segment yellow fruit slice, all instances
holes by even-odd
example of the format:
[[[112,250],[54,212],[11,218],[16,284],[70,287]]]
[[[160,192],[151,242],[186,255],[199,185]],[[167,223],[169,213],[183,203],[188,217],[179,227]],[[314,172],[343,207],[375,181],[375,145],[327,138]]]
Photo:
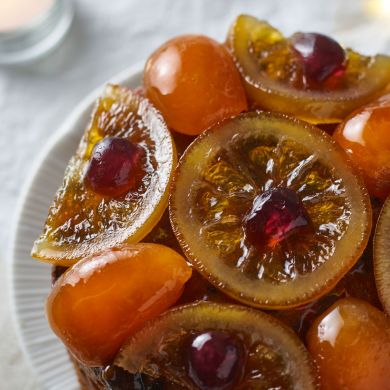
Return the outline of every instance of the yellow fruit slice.
[[[184,153],[176,170],[170,197],[170,212],[173,229],[184,252],[196,269],[214,285],[237,300],[256,307],[279,308],[298,306],[315,299],[329,291],[356,262],[367,244],[371,228],[371,210],[370,201],[361,179],[355,173],[341,148],[324,132],[303,122],[285,116],[259,112],[250,112],[228,120],[197,138]],[[259,230],[253,241],[247,222],[262,197],[273,211],[267,214],[267,209],[256,214],[260,222],[254,228]],[[271,199],[286,194],[293,197],[293,207],[289,206],[290,198],[282,198],[283,207],[278,209],[278,202]],[[290,215],[296,214],[296,218],[286,222]],[[303,227],[306,218],[308,223]]]
[[[172,382],[191,390],[210,387],[198,387],[194,382],[194,371],[207,367],[202,367],[203,359],[207,360],[215,352],[223,352],[224,342],[232,345],[226,345],[230,364],[234,364],[234,351],[239,344],[243,350],[234,369],[242,371],[235,383],[226,383],[217,388],[242,390],[251,389],[255,390],[275,388],[286,389],[307,390],[316,388],[316,373],[310,357],[303,344],[295,334],[276,319],[259,311],[235,305],[227,305],[204,302],[178,307],[167,312],[147,325],[141,330],[129,338],[114,361],[115,364],[127,370],[131,373],[144,372],[153,377],[169,378]],[[207,354],[198,357],[196,365],[189,369],[189,363],[193,361],[190,348],[191,341],[199,335],[205,340],[217,339],[217,343],[209,343]],[[231,368],[222,362],[217,375]],[[206,378],[212,382],[217,382],[216,378]],[[211,358],[210,363],[217,366],[215,360]]]
[[[377,224],[374,239],[374,268],[375,280],[377,287],[379,297],[386,312],[390,315],[390,196],[385,202],[381,211]]]
[[[40,260],[51,262],[59,265],[70,266],[79,259],[125,242],[136,243],[148,234],[159,220],[167,206],[169,186],[173,169],[176,164],[176,151],[169,131],[161,115],[145,98],[138,96],[128,89],[115,85],[108,85],[103,95],[97,102],[90,123],[87,127],[75,155],[71,159],[65,173],[64,181],[57,193],[50,209],[42,235],[36,241],[32,250],[32,256]],[[94,146],[106,137],[117,137],[124,138],[140,146],[145,151],[142,163],[143,176],[136,188],[116,197],[102,196],[93,191],[83,180]]]
[[[355,109],[372,100],[380,93],[384,91],[390,82],[390,57],[382,55],[371,57],[366,57],[348,49],[346,50],[347,64],[344,75],[337,81],[338,85],[325,82],[322,89],[303,89],[299,82],[302,78],[299,67],[288,39],[283,36],[280,32],[265,22],[248,15],[240,15],[235,21],[228,35],[227,43],[236,61],[237,66],[241,73],[248,94],[252,101],[262,108],[291,114],[312,123],[335,123],[339,122]]]

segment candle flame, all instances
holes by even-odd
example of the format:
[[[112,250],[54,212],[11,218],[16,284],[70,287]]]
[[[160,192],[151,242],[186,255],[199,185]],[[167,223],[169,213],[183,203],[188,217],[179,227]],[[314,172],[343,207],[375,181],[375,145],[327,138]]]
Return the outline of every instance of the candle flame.
[[[368,0],[367,2],[366,0],[367,7],[366,7],[369,14],[370,14],[377,17],[390,17],[390,0]]]

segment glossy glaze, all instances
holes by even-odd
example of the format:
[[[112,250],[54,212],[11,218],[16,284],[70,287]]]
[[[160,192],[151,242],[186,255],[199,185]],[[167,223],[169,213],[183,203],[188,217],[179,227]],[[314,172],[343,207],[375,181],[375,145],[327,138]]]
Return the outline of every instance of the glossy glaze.
[[[334,133],[334,137],[341,146],[342,146],[363,176],[371,195],[384,199],[390,194],[390,93],[376,101],[356,111],[339,126]]]
[[[125,340],[149,319],[155,317],[175,303],[182,293],[183,285],[191,277],[191,270],[187,265],[184,258],[170,248],[155,244],[126,245],[119,249],[106,251],[99,255],[82,260],[59,278],[47,300],[47,314],[51,327],[77,359],[90,366],[103,366],[110,363]]]
[[[204,36],[188,35],[175,38],[164,44],[149,57],[145,67],[144,76],[145,94],[163,114],[170,128],[185,134],[195,135],[215,124],[219,121],[246,110],[247,108],[246,98],[239,74],[228,52],[225,47],[212,39]]]
[[[351,298],[347,298],[338,301],[315,321],[307,335],[307,342],[309,350],[316,361],[319,367],[323,390],[342,390],[346,389],[361,390],[390,390],[390,320],[380,311],[364,301]]]

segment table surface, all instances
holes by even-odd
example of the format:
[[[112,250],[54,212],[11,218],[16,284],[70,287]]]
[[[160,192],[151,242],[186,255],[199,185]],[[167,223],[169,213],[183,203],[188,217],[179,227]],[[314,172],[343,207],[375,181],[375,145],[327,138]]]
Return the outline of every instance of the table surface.
[[[297,31],[316,31],[332,34],[343,43],[368,53],[390,52],[390,34],[385,34],[390,18],[368,16],[364,11],[367,3],[376,1],[300,0],[144,0],[117,0],[109,2],[102,0],[77,0],[74,22],[70,32],[61,46],[45,58],[30,64],[0,68],[0,309],[0,374],[1,380],[0,389],[23,389],[36,390],[42,388],[19,344],[11,314],[9,285],[7,275],[10,259],[8,253],[12,222],[18,198],[24,183],[29,176],[32,163],[49,138],[53,134],[75,105],[90,91],[123,69],[143,60],[159,45],[174,35],[186,33],[202,33],[223,41],[229,25],[238,13],[248,13],[267,20],[287,34]]]

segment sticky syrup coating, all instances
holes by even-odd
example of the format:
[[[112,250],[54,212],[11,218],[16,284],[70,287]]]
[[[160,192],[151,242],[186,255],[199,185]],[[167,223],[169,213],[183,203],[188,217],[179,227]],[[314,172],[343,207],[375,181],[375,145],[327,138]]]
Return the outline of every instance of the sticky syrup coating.
[[[145,94],[163,114],[169,127],[181,133],[192,135],[198,134],[222,120],[246,110],[247,106],[246,98],[239,74],[230,55],[225,47],[212,39],[204,36],[194,35],[187,35],[175,38],[165,43],[150,56],[145,66],[144,77]]]
[[[379,310],[364,301],[352,298],[347,298],[338,301],[315,321],[308,333],[307,338],[308,348],[318,365],[322,382],[321,390],[329,390],[353,389],[360,390],[384,390],[389,389],[390,345],[390,320]]]
[[[109,364],[125,340],[149,319],[154,318],[174,304],[181,295],[185,282],[191,277],[191,271],[183,257],[168,247],[154,244],[125,245],[118,249],[108,250],[98,255],[81,260],[58,279],[47,301],[47,313],[50,325],[74,356],[82,363],[91,366],[103,366]]]

